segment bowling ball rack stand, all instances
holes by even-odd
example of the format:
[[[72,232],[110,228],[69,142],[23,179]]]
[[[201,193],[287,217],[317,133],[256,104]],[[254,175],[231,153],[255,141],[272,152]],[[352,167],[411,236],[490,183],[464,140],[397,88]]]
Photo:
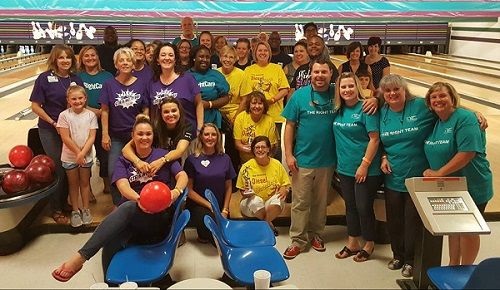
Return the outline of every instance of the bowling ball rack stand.
[[[48,197],[56,190],[56,184],[60,181],[57,175],[55,180],[51,183],[44,187],[33,191],[23,191],[13,194],[7,194],[0,189],[0,255],[8,255],[21,249],[34,235],[30,227],[43,210],[48,202]],[[7,168],[8,164],[1,164],[0,169]]]

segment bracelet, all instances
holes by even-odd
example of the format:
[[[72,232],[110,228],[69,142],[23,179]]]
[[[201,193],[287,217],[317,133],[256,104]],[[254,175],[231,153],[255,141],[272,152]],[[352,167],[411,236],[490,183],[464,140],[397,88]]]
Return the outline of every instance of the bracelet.
[[[382,154],[381,159],[387,159],[387,155],[383,155]]]
[[[212,108],[213,105],[211,101],[207,101],[209,102],[209,108]]]
[[[57,126],[57,122],[53,121],[52,124],[52,126],[56,127]]]
[[[371,161],[367,158],[364,156],[363,158],[362,156],[362,161],[365,162],[369,165],[371,164]]]
[[[170,161],[169,159],[164,156],[162,156],[161,159],[163,160],[164,164]]]

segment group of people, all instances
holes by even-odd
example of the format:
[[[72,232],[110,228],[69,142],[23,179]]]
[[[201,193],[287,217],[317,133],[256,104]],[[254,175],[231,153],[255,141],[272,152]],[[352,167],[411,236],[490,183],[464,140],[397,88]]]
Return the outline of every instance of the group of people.
[[[147,47],[141,40],[133,39],[124,48],[117,45],[116,30],[106,27],[103,46],[83,46],[77,60],[72,48],[62,45],[54,46],[48,60],[48,70],[38,77],[31,96],[32,108],[39,117],[39,131],[44,149],[56,162],[61,180],[51,202],[54,220],[58,223],[69,223],[64,211],[68,190],[71,207],[70,224],[75,227],[93,222],[88,205],[92,195],[90,187],[91,147],[95,146],[105,190],[110,191],[115,209],[101,224],[87,243],[71,258],[51,273],[59,281],[68,281],[101,248],[105,249],[102,262],[105,270],[113,254],[127,243],[151,243],[165,237],[172,214],[171,208],[155,214],[145,212],[140,203],[140,191],[145,184],[153,180],[163,181],[171,188],[173,201],[186,189],[188,193],[187,207],[191,212],[200,243],[214,242],[203,222],[203,216],[217,210],[227,217],[231,215],[229,206],[234,186],[241,192],[240,212],[245,216],[266,221],[277,235],[273,221],[282,211],[291,186],[292,194],[290,235],[292,242],[282,255],[292,260],[309,246],[318,251],[326,250],[322,235],[326,220],[327,197],[335,168],[339,174],[342,193],[345,200],[348,234],[347,245],[334,256],[340,259],[351,257],[359,263],[368,260],[374,250],[374,196],[380,185],[385,183],[387,215],[393,258],[387,266],[391,269],[401,269],[404,276],[412,276],[415,230],[420,221],[404,184],[404,178],[419,176],[471,175],[479,181],[468,188],[482,212],[492,195],[490,168],[485,158],[485,139],[478,118],[465,109],[458,107],[458,95],[449,84],[436,83],[424,99],[412,97],[402,76],[391,74],[388,60],[379,54],[381,42],[377,36],[369,39],[367,56],[363,58],[361,43],[352,43],[347,50],[348,61],[337,70],[314,23],[308,23],[305,30],[307,39],[297,42],[292,59],[285,58],[279,47],[279,34],[273,32],[266,41],[258,40],[252,49],[249,39],[239,39],[233,48],[221,37],[215,41],[208,30],[196,35],[192,19],[186,17],[181,22],[183,34],[172,43],[157,43]],[[450,240],[451,263],[472,263],[479,248],[479,237],[453,236]],[[457,133],[448,142],[437,141],[450,124],[452,119]],[[213,208],[203,195],[208,188],[216,195],[219,208]],[[282,126],[284,130],[284,149],[279,145]],[[111,55],[114,71],[105,67]],[[283,149],[288,172],[280,161]],[[439,149],[439,158],[433,157]]]

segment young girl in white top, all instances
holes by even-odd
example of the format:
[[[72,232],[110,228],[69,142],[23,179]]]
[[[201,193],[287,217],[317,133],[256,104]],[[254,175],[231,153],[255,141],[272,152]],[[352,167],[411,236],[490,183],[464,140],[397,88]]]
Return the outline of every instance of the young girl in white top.
[[[92,221],[92,216],[89,209],[90,185],[90,177],[93,160],[91,149],[95,139],[96,130],[98,127],[96,114],[86,108],[87,96],[84,88],[77,85],[71,85],[67,91],[67,100],[69,108],[60,113],[57,124],[57,128],[63,142],[61,158],[62,164],[66,171],[69,187],[69,195],[73,210],[70,217],[71,226],[78,227],[84,224],[90,224]],[[79,205],[79,195],[81,195],[83,209],[80,212]]]

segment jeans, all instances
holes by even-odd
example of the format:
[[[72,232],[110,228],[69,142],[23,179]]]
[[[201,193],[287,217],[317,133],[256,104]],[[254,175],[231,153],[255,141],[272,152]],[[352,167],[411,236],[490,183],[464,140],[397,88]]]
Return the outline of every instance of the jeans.
[[[131,201],[127,201],[120,206],[104,219],[102,223],[98,226],[93,234],[90,238],[78,252],[87,260],[91,259],[102,247],[102,263],[104,274],[106,274],[109,265],[115,253],[124,248],[129,244],[154,244],[160,242],[169,234],[171,228],[173,210],[169,209],[156,214],[148,214],[143,212],[138,206],[136,202]]]
[[[357,184],[354,177],[344,175],[339,173],[340,181],[340,185],[346,208],[346,215],[348,235],[352,237],[357,237],[361,235],[365,241],[374,241],[375,237],[375,217],[373,207],[373,205],[377,190],[379,188],[382,181],[382,176],[367,176],[365,182]]]
[[[113,177],[113,173],[114,171],[115,165],[122,153],[121,151],[128,141],[124,141],[120,139],[115,138],[111,137],[111,148],[108,155],[108,173],[111,178]],[[115,184],[113,183],[110,188],[113,204],[116,206],[120,205],[122,197]]]
[[[41,143],[46,154],[54,161],[56,173],[60,180],[59,181],[51,197],[50,202],[51,209],[54,211],[59,211],[63,209],[63,205],[67,204],[68,188],[68,183],[66,174],[61,162],[62,142],[60,136],[55,128],[39,128],[39,134]]]
[[[408,192],[401,192],[392,190],[385,188],[385,196],[387,219],[388,230],[391,242],[391,248],[393,252],[393,257],[405,263],[413,266],[415,247],[415,241],[418,227],[422,227],[422,223],[414,204]]]

